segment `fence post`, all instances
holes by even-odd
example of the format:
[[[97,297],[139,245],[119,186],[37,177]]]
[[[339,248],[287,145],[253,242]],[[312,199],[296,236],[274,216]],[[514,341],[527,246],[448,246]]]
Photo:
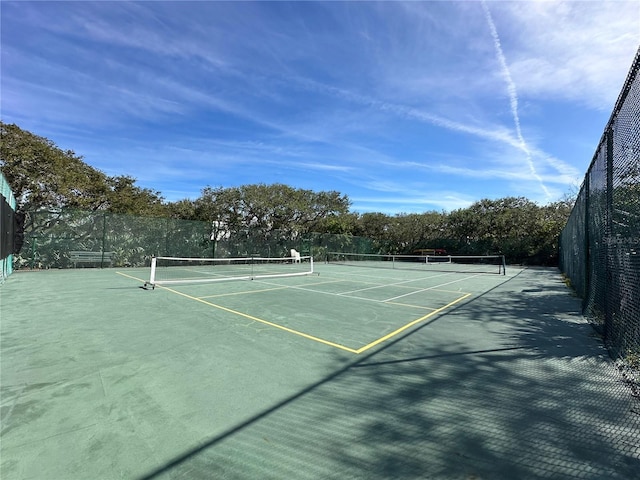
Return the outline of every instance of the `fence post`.
[[[605,248],[605,290],[604,294],[605,304],[605,313],[604,338],[605,344],[609,344],[614,332],[612,309],[612,287],[611,248],[613,225],[613,162],[614,156],[613,125],[610,124],[606,131],[606,188],[605,231],[603,237],[603,244]]]
[[[36,263],[35,259],[37,250],[36,241],[37,243],[37,238],[35,235],[31,235],[32,240],[31,249],[31,266],[32,270],[35,270]]]
[[[585,264],[583,281],[582,304],[582,312],[585,313],[588,304],[589,298],[588,292],[590,291],[592,277],[591,264],[591,250],[590,227],[590,212],[591,208],[590,201],[590,175],[588,170],[583,184],[584,200],[583,236],[584,260]]]
[[[102,250],[101,248],[102,253],[101,257],[100,268],[104,268],[104,257],[106,249],[106,221],[107,211],[103,212],[103,219],[102,240]]]

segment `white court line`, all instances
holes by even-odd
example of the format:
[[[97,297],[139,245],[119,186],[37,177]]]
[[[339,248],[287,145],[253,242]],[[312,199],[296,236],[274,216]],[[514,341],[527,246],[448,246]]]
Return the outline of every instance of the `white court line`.
[[[457,282],[466,280],[480,276],[481,274],[475,274],[470,276],[469,276],[456,280],[442,284],[418,290],[394,297],[384,300],[384,302],[390,302],[401,298],[419,293],[430,290],[432,290]]]
[[[382,288],[386,286],[392,286],[395,284],[384,284],[374,287],[348,292],[339,293],[322,291],[298,286],[287,286],[287,288],[334,296],[378,303],[388,303],[400,298],[429,290],[435,290],[447,285],[479,276],[482,274],[476,274],[461,278],[448,282],[410,292],[406,294],[401,295],[387,299],[382,300],[350,295],[349,294],[357,291],[368,290],[372,288]],[[259,280],[259,282],[269,285],[276,285],[281,286],[281,284],[276,284],[271,282]],[[432,277],[423,277],[419,279],[414,279],[409,281],[416,281],[434,278]],[[405,282],[397,282],[396,285],[400,283],[407,283]],[[451,293],[460,293],[458,292],[448,292]],[[446,275],[451,275],[448,272]]]
[[[418,280],[413,279],[411,280],[407,280],[386,284],[378,284],[374,286],[353,290],[348,291],[340,293],[340,295],[347,295],[359,292],[376,289],[389,287],[394,286],[398,286],[407,283],[412,283]]]
[[[370,275],[351,273],[341,273],[336,277],[340,278],[345,277],[356,277],[356,281],[358,281],[357,278],[364,278],[371,279],[379,281],[381,277],[372,274]],[[434,272],[438,274],[418,278],[416,281],[440,277],[441,276],[448,276],[461,273],[459,272]],[[434,273],[420,270],[382,269],[386,271],[399,272],[411,272],[424,274],[425,273]],[[396,277],[391,277],[387,280],[405,280],[406,277],[402,278]],[[327,274],[323,271],[323,275],[327,276],[331,276],[333,274]]]
[[[430,280],[439,277],[446,276],[450,276],[459,272],[443,272],[438,274],[409,280],[403,279],[400,281],[392,283],[374,283],[375,286],[352,290],[340,293],[337,295],[348,296],[353,293],[392,286],[396,286],[419,281]],[[460,279],[453,282],[448,282],[424,289],[418,291],[431,290],[435,290],[442,286],[459,281],[464,279]],[[379,277],[367,275],[355,275],[358,276],[362,276],[366,278],[374,278],[379,280]],[[408,294],[412,294],[417,292],[412,292]],[[459,292],[450,292],[454,294]],[[469,279],[473,277],[465,277]],[[367,283],[373,283],[372,281]]]
[[[374,299],[370,299],[362,297],[353,296],[345,295],[341,293],[327,292],[320,290],[314,290],[314,289],[291,285],[286,287],[287,288],[321,294],[339,297],[372,302],[379,303],[383,303],[384,301]],[[258,282],[263,283],[269,285],[282,285],[262,280],[254,280],[254,282]]]
[[[169,268],[175,268],[173,267],[158,267],[155,271],[171,271],[172,273],[187,272],[195,273],[201,276],[214,277],[222,277],[229,276],[227,277],[239,276],[237,270],[232,271],[235,275],[229,274],[230,270],[222,271],[217,270],[215,271],[199,269],[189,268],[181,268],[174,270],[163,270]],[[247,274],[244,270],[240,273]]]

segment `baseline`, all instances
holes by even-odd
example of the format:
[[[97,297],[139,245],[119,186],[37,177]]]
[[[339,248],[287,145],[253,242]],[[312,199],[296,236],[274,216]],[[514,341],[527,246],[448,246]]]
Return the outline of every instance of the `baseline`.
[[[435,309],[424,315],[403,325],[387,334],[359,348],[353,348],[334,342],[288,327],[236,310],[208,301],[203,298],[193,296],[166,286],[160,285],[156,285],[157,288],[226,312],[235,315],[290,333],[312,341],[355,354],[360,354],[396,336],[410,328],[418,324],[425,322],[440,313],[471,296],[471,293],[466,293],[443,306]],[[363,298],[362,297],[348,296],[305,288],[297,286],[284,286],[275,284],[276,288],[272,290],[279,290],[288,288],[307,291],[314,293],[323,293],[344,298],[351,298],[356,300],[373,301],[377,303],[385,303],[416,308],[429,308],[414,305],[410,305]],[[117,271],[115,273],[140,282],[145,283],[146,281],[136,277]],[[262,283],[269,284],[267,281],[259,281]],[[261,291],[268,291],[273,289],[264,289]]]

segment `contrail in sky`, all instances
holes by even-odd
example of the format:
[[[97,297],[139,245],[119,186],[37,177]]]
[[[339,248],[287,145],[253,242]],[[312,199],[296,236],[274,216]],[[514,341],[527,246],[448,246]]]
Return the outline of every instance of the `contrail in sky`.
[[[511,111],[514,121],[516,130],[516,134],[521,148],[525,153],[530,172],[536,178],[548,199],[552,198],[550,193],[539,174],[537,172],[534,164],[532,160],[532,155],[522,135],[521,130],[518,112],[518,100],[516,86],[512,79],[503,53],[499,36],[488,7],[485,0],[481,1],[485,16],[492,35],[497,56],[500,63],[503,75],[507,83],[507,87],[510,100]]]

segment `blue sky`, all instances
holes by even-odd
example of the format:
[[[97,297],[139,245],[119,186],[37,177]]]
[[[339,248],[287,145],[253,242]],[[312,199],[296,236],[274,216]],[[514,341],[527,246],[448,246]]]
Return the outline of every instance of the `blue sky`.
[[[158,191],[169,201],[199,197],[203,187],[226,187],[259,183],[284,183],[296,188],[338,191],[350,197],[352,211],[394,214],[461,209],[480,199],[522,195],[542,205],[576,191],[591,160],[640,43],[640,1],[592,1],[496,2],[492,1],[374,2],[1,2],[1,117],[5,123],[14,123],[82,156],[87,163],[109,175],[132,175],[140,186]]]

